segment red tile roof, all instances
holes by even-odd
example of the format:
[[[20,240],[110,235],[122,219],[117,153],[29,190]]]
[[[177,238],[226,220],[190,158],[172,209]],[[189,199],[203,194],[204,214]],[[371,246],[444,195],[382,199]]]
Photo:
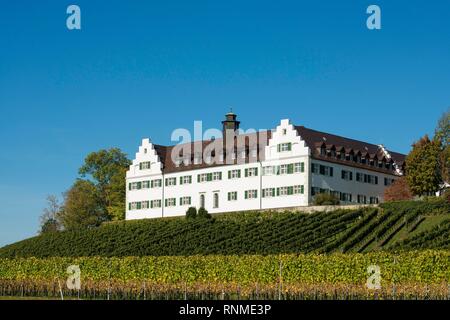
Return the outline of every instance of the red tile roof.
[[[326,155],[321,155],[320,150],[322,145],[328,150],[334,150],[338,152],[343,148],[348,155],[351,151],[356,155],[359,151],[362,156],[370,157],[370,159],[387,160],[382,150],[378,145],[339,136],[310,129],[303,126],[294,126],[298,133],[310,149],[312,157],[316,159],[360,168],[390,174],[394,174],[394,169],[390,170],[367,164],[362,164],[347,160],[342,160],[332,156]],[[186,144],[183,146],[190,145],[191,155],[180,155],[180,159],[184,157],[189,158],[189,163],[185,165],[181,162],[178,166],[172,161],[171,156],[173,149],[177,146],[171,146],[153,145],[163,164],[163,173],[169,173],[178,172],[229,165],[229,162],[207,164],[203,158],[199,164],[194,164],[194,151],[196,146],[202,146],[202,151],[213,142],[219,145],[223,143],[223,139],[217,139],[215,140],[199,141]],[[257,158],[251,158],[249,142],[249,138],[256,134],[249,134],[240,137],[245,137],[245,144],[246,156],[245,161],[240,156],[238,149],[236,158],[231,164],[255,162],[257,160],[264,160],[264,149],[272,135],[272,131],[262,131],[256,133],[258,139],[261,137],[264,143],[257,145]],[[405,155],[395,152],[388,151],[389,153],[398,166],[403,167],[405,158]],[[222,152],[227,156],[228,153],[222,148]],[[266,134],[267,138],[263,139]]]

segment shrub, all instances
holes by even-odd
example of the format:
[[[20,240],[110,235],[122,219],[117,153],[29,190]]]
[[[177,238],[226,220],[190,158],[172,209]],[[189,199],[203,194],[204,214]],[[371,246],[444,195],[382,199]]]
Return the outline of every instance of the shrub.
[[[340,201],[335,195],[324,193],[323,193],[316,195],[314,198],[314,204],[317,205],[339,205]]]
[[[188,209],[186,213],[186,218],[189,219],[195,219],[197,215],[197,211],[195,207],[192,207],[188,208]]]
[[[387,201],[396,201],[409,200],[413,199],[413,194],[412,194],[408,185],[405,177],[403,177],[398,179],[387,188],[385,189],[384,194],[384,200]]]
[[[198,215],[196,215],[200,218],[204,218],[209,219],[211,218],[211,216],[205,208],[200,208],[198,211]]]

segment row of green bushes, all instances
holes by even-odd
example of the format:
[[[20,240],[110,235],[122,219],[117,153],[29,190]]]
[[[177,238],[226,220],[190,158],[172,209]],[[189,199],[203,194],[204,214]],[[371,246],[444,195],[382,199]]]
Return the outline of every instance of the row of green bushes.
[[[369,276],[366,269],[371,265],[379,265],[381,272],[382,284],[401,283],[436,283],[449,282],[450,278],[449,251],[412,251],[395,254],[382,252],[364,254],[342,254],[320,255],[314,254],[302,255],[262,255],[226,256],[155,257],[135,257],[113,258],[98,257],[37,259],[33,258],[0,259],[0,279],[18,281],[26,280],[43,281],[67,278],[66,268],[72,264],[80,267],[82,281],[102,281],[106,280],[123,281],[148,281],[159,284],[202,283],[238,283],[244,285],[255,283],[270,284],[280,281],[280,274],[283,283],[292,283],[365,284]]]
[[[53,233],[42,235],[0,248],[0,258],[28,257],[77,256],[176,256],[220,254],[229,255],[295,253],[347,251],[359,248],[375,237],[382,237],[401,219],[419,215],[446,214],[450,212],[449,205],[441,201],[409,201],[411,202],[388,203],[380,205],[381,208],[370,208],[354,210],[338,210],[331,212],[322,212],[310,214],[295,212],[243,212],[215,215],[209,219],[188,219],[184,217],[157,219],[111,223],[95,229]],[[423,237],[423,243],[413,242],[403,247],[408,249],[421,248],[449,248],[449,244],[437,247],[432,237]],[[449,236],[449,232],[440,235]]]

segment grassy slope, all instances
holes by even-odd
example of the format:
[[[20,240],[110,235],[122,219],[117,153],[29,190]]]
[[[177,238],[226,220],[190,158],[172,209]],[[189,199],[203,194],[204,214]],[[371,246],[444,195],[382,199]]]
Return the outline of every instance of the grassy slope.
[[[445,239],[450,239],[449,205],[441,202],[403,202],[383,205],[381,209],[351,210],[340,210],[329,213],[304,214],[296,212],[274,213],[269,212],[235,213],[218,215],[209,220],[187,220],[183,217],[112,223],[93,230],[66,232],[35,237],[1,248],[0,257],[33,256],[38,257],[61,256],[140,256],[227,254],[267,254],[290,253],[327,252],[341,251],[346,252],[366,252],[375,250],[429,248],[450,248],[450,243]]]

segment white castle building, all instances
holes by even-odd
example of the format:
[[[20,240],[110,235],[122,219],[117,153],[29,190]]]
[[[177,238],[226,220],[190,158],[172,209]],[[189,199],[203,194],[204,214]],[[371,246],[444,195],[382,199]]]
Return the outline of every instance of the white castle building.
[[[320,193],[331,193],[336,195],[343,204],[373,204],[382,201],[384,189],[403,173],[405,155],[388,151],[381,145],[376,145],[292,125],[289,120],[282,120],[274,130],[243,134],[240,132],[236,114],[229,112],[223,122],[223,134],[222,138],[187,143],[171,146],[154,145],[149,139],[143,139],[135,158],[126,175],[127,188],[126,201],[126,220],[135,219],[180,216],[184,215],[189,207],[204,207],[210,213],[217,213],[250,210],[298,207],[313,205],[314,196]]]

